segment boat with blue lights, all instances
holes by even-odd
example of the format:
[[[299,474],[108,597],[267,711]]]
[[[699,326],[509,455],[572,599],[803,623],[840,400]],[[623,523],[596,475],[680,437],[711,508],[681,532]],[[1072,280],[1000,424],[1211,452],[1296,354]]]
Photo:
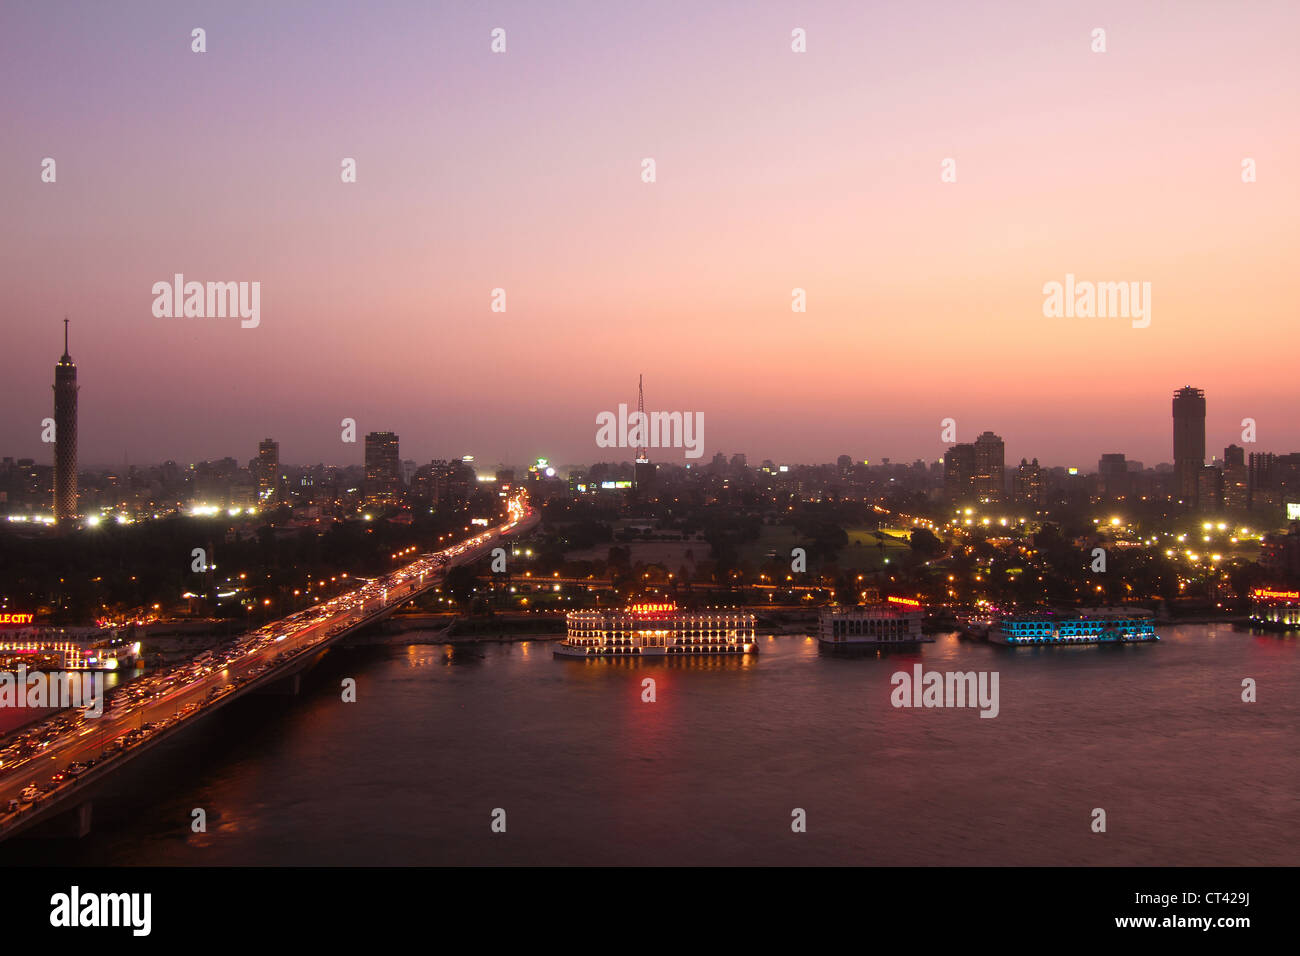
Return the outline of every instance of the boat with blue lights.
[[[1003,615],[989,630],[990,642],[1011,646],[1099,644],[1125,644],[1158,641],[1153,615],[1149,611],[1105,608],[1094,608],[1060,613],[1036,612]]]

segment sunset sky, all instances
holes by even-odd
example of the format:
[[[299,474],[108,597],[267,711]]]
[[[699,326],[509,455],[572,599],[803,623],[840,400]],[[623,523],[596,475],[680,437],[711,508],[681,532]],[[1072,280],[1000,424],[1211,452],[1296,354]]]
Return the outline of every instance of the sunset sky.
[[[89,465],[255,456],[259,439],[277,437],[283,462],[360,463],[363,446],[340,443],[340,419],[400,434],[402,457],[575,463],[631,457],[595,447],[595,415],[636,399],[637,374],[645,374],[647,408],[703,412],[705,451],[785,461],[941,457],[940,419],[954,417],[963,442],[989,428],[1006,438],[1007,457],[1094,469],[1101,452],[1123,452],[1150,465],[1171,460],[1170,395],[1185,383],[1207,391],[1207,448],[1216,456],[1255,417],[1260,450],[1300,451],[1295,357],[1300,240],[1300,3],[623,3],[8,3],[0,13],[0,191],[5,389],[0,454],[53,461],[40,437],[67,313],[80,377],[80,461]],[[242,330],[237,319],[154,318],[152,286],[180,272],[188,279],[261,282],[261,326]],[[1126,318],[1044,318],[1042,285],[1070,273],[1082,280],[1151,282],[1152,325],[1136,330]],[[492,28],[506,29],[508,53],[489,52]],[[342,158],[357,159],[358,182],[340,183]],[[808,313],[791,313],[792,288],[807,289]],[[206,29],[207,53],[190,52],[192,28]],[[790,51],[793,28],[807,30],[808,53]],[[42,158],[57,160],[57,183],[40,181]],[[658,182],[641,182],[642,158],[656,159]],[[1257,161],[1258,183],[1241,182],[1244,157]],[[956,159],[957,182],[939,181],[944,158]],[[504,315],[489,310],[495,287],[508,292]],[[1095,27],[1106,29],[1106,53],[1090,51]]]

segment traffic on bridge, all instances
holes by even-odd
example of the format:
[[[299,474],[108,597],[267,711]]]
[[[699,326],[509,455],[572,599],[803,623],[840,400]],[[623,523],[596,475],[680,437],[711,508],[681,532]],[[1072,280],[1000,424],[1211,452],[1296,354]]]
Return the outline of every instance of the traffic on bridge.
[[[302,665],[301,656],[379,618],[442,580],[449,568],[481,558],[504,535],[535,522],[537,517],[521,494],[507,503],[507,521],[443,550],[424,554],[405,566],[350,591],[244,634],[217,654],[207,651],[188,662],[132,680],[104,701],[102,716],[92,716],[91,705],[58,713],[20,733],[0,751],[0,840],[27,826],[47,803],[61,802],[91,780],[99,778],[195,716],[241,692],[273,684]]]

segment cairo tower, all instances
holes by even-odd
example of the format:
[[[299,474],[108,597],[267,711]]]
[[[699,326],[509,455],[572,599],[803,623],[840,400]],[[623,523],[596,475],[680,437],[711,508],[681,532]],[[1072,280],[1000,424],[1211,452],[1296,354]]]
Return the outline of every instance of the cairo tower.
[[[78,511],[77,464],[77,370],[68,352],[68,320],[65,319],[65,350],[55,369],[54,393],[55,451],[54,474],[54,513],[56,524],[63,525],[75,521]]]

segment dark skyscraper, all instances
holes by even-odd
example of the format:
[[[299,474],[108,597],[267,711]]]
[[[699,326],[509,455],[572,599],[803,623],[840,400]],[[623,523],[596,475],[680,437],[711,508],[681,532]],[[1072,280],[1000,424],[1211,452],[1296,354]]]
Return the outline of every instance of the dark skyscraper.
[[[1180,389],[1174,394],[1172,407],[1174,427],[1173,432],[1173,449],[1177,496],[1190,505],[1196,505],[1198,481],[1201,470],[1204,466],[1206,449],[1205,428],[1206,404],[1203,390],[1187,386]]]
[[[392,503],[397,500],[401,482],[401,470],[398,435],[391,432],[372,432],[367,435],[365,441],[365,495],[368,502],[378,504]]]
[[[1003,500],[1005,488],[1005,447],[1002,439],[990,431],[985,431],[974,441],[975,459],[974,486],[977,499],[983,503],[998,503]]]
[[[77,371],[68,351],[68,320],[65,319],[65,350],[55,369],[54,400],[55,446],[54,479],[54,514],[57,525],[75,521],[78,511],[77,461]]]
[[[279,443],[269,438],[259,443],[258,457],[254,461],[259,504],[274,505],[280,500]]]
[[[967,501],[975,496],[976,446],[970,443],[960,443],[949,448],[944,456],[944,484],[947,500],[954,503]]]
[[[1120,499],[1129,496],[1131,478],[1128,468],[1126,457],[1123,453],[1106,453],[1101,456],[1098,466],[1102,497],[1108,499]]]

